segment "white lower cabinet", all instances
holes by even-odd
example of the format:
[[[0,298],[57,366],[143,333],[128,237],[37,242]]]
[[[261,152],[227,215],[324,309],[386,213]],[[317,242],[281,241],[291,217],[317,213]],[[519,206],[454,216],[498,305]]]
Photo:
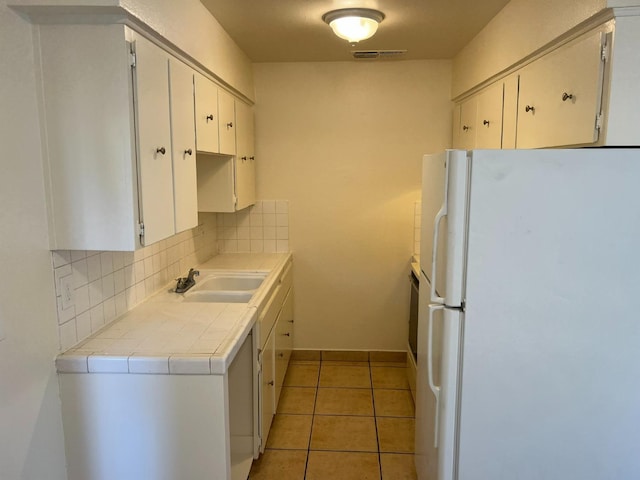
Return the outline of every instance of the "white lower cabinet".
[[[42,25],[38,27],[39,49],[39,73],[43,95],[41,106],[45,144],[45,171],[51,248],[75,250],[132,250],[158,241],[197,224],[195,166],[195,130],[193,122],[193,77],[188,67],[142,36],[122,25]]]
[[[274,355],[275,351],[274,336],[272,331],[266,341],[262,346],[259,356],[258,362],[260,367],[259,394],[260,426],[260,453],[264,452],[266,442],[274,416],[276,412],[275,385],[274,364],[275,360]]]
[[[60,373],[59,378],[69,480],[174,480],[178,479],[201,480],[246,480],[254,457],[254,385],[253,378],[254,362],[253,333],[245,339],[225,375],[94,373]]]
[[[278,404],[283,385],[293,348],[294,319],[293,312],[293,289],[290,289],[285,299],[279,316],[274,327],[274,344],[275,360],[274,365],[275,373],[274,377],[275,385],[275,408],[277,409]]]
[[[276,411],[293,345],[293,298],[291,260],[283,270],[270,297],[264,302],[264,306],[259,309],[257,327],[258,333],[256,346],[258,350],[258,358],[257,369],[259,373],[257,383],[258,387],[257,424],[258,432],[255,451],[256,455],[264,452],[271,424]]]

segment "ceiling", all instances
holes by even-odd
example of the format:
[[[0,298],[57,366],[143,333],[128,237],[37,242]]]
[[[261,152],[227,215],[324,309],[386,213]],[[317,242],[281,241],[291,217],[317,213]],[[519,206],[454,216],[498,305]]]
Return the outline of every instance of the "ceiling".
[[[407,53],[402,59],[450,59],[481,30],[502,8],[509,0],[200,0],[253,62],[340,61],[351,60],[351,50],[383,50],[406,49]],[[322,20],[322,15],[330,10],[349,7],[364,7],[378,9],[386,15],[377,32],[372,38],[361,42],[352,48],[347,41],[337,38]]]

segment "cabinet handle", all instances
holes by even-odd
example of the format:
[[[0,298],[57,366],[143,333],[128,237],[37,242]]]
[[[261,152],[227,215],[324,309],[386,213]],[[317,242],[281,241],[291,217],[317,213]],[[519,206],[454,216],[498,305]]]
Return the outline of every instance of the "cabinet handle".
[[[534,106],[532,106],[526,105],[525,107],[525,111],[528,112],[534,112],[535,110]]]
[[[156,149],[156,153],[161,153],[159,154],[165,155],[166,151],[167,150],[163,147],[160,147]]]
[[[490,121],[487,120],[483,120],[483,125],[489,126],[490,125]]]
[[[566,92],[564,92],[562,96],[562,100],[563,102],[569,100],[569,99],[573,99],[573,95]]]
[[[273,381],[269,381],[268,384],[270,386],[274,386],[274,381],[272,380]]]
[[[206,116],[207,123],[209,120],[213,121],[214,117],[212,114],[210,114]]]
[[[187,155],[191,156],[193,153],[192,149],[190,148],[186,150],[183,152]]]
[[[470,128],[470,127],[466,125],[465,124],[462,128],[465,132],[469,130]]]
[[[227,128],[233,128],[233,122],[230,122],[226,124],[227,126]]]
[[[254,156],[250,156],[249,159],[249,160],[254,161],[255,159],[255,157]]]

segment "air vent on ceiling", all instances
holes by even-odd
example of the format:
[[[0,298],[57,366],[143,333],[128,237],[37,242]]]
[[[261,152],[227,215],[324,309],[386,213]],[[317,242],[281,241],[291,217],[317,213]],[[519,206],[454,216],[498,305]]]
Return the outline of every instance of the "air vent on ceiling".
[[[398,58],[406,54],[407,50],[359,50],[351,52],[355,59],[389,59]]]

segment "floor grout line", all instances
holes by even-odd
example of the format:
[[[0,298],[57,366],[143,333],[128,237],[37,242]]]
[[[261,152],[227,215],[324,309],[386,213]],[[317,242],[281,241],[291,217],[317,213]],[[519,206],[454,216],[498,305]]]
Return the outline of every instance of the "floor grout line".
[[[382,466],[382,457],[380,433],[378,421],[379,418],[415,419],[415,410],[412,416],[402,415],[380,415],[377,410],[381,405],[376,406],[376,391],[387,391],[406,392],[409,388],[393,387],[375,388],[373,378],[374,368],[394,367],[387,365],[372,365],[370,360],[365,362],[357,362],[362,365],[345,364],[341,365],[334,360],[322,361],[315,363],[318,367],[314,385],[283,385],[283,388],[299,389],[310,388],[315,388],[311,413],[296,413],[276,412],[277,415],[300,416],[311,416],[311,426],[306,448],[269,448],[265,450],[297,451],[306,453],[303,478],[306,479],[309,472],[309,461],[311,451],[337,453],[346,453],[377,454],[380,480],[384,480]],[[329,417],[348,417],[373,418],[376,438],[376,450],[312,449],[312,439],[316,417]],[[343,389],[369,391],[371,396],[373,415],[352,413],[318,413],[318,401],[321,387],[323,390],[330,389],[339,390]],[[323,367],[333,366],[346,367],[354,366],[361,367],[368,367],[370,387],[338,386],[320,386]],[[416,452],[383,452],[388,454],[413,456]]]

